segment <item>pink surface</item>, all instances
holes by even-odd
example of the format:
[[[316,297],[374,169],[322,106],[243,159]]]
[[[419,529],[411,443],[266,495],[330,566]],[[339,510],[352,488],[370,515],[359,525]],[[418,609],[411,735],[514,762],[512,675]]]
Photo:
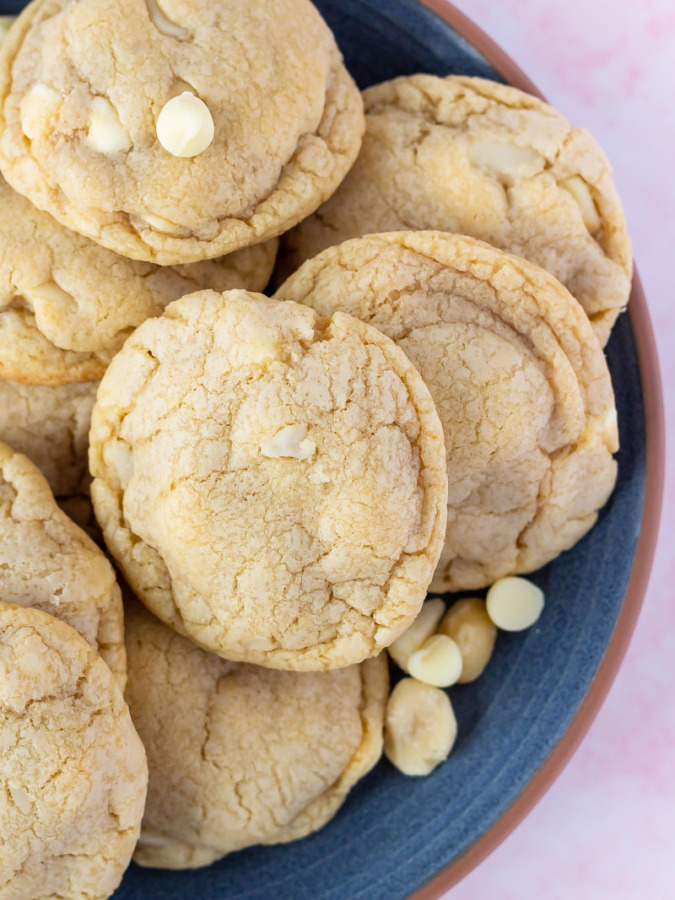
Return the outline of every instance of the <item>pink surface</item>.
[[[666,500],[659,548],[644,611],[623,667],[604,707],[577,755],[535,810],[499,849],[448,896],[449,900],[673,900],[675,895],[675,478],[672,466],[667,476]],[[455,0],[456,5],[483,28],[527,73],[551,101],[573,122],[589,129],[608,153],[625,206],[636,255],[657,336],[665,390],[669,447],[675,437],[675,183],[673,160],[675,156],[675,3],[671,0],[488,0]]]

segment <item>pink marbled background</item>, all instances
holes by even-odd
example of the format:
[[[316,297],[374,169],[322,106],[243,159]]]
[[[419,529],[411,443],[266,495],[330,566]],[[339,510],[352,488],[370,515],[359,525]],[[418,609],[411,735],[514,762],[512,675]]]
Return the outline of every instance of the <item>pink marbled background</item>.
[[[661,538],[644,611],[622,669],[606,703],[578,753],[539,805],[498,850],[447,896],[447,900],[673,900],[675,895],[675,595],[675,471],[668,474]],[[475,21],[512,56],[552,102],[575,123],[588,128],[604,147],[613,165],[618,186],[624,200],[636,256],[657,335],[666,399],[669,447],[675,444],[675,185],[675,0],[462,0],[455,0],[457,6]]]

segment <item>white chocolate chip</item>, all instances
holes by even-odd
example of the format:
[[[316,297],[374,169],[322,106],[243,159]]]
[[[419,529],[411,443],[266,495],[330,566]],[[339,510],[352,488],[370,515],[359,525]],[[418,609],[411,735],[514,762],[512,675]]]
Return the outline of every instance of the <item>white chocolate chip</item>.
[[[62,102],[62,96],[52,88],[42,83],[36,83],[22,98],[20,106],[20,113],[21,127],[25,136],[31,140],[35,139],[39,136],[49,134],[54,128]]]
[[[20,669],[22,676],[33,677],[40,676],[44,669],[44,659],[37,653],[33,651],[27,651],[22,654],[17,667]]]
[[[190,36],[190,32],[170,19],[159,6],[156,0],[146,0],[146,4],[151,22],[160,33],[166,36],[181,40],[187,40]]]
[[[408,661],[408,672],[414,678],[424,683],[437,687],[449,687],[458,681],[462,672],[462,657],[459,647],[452,638],[443,634],[435,634],[428,638],[424,643],[421,648],[412,653]]]
[[[8,786],[9,788],[9,792],[13,802],[22,813],[26,814],[30,812],[33,804],[25,788],[21,785],[14,785],[10,783]]]
[[[112,154],[129,150],[132,145],[130,137],[121,124],[115,109],[105,97],[97,96],[92,99],[89,126],[86,138],[87,144],[95,151],[106,154]]]
[[[457,723],[449,697],[442,690],[406,677],[396,685],[389,698],[386,711],[384,741],[384,753],[392,764],[404,774],[414,776],[427,775],[449,755],[457,735]]]
[[[180,226],[163,217],[155,215],[147,215],[142,217],[143,221],[151,227],[160,232],[170,234],[176,234],[181,233],[184,229]]]
[[[283,349],[279,343],[265,338],[258,341],[251,341],[241,348],[241,365],[257,365],[269,363],[279,360],[283,358]]]
[[[16,19],[16,16],[2,15],[0,18],[0,44],[4,40],[11,26]]]
[[[206,150],[213,140],[215,131],[213,118],[209,109],[204,102],[189,91],[185,91],[167,102],[159,114],[156,125],[157,137],[163,148],[176,157],[194,157]]]
[[[497,580],[488,591],[486,599],[486,606],[488,614],[495,625],[502,630],[513,632],[524,630],[535,624],[542,612],[544,605],[544,595],[540,588],[527,579],[515,576],[509,576]]]
[[[584,224],[591,235],[595,233],[601,228],[601,221],[590,191],[585,181],[579,176],[575,175],[561,182],[560,186],[571,194],[575,200],[580,210]]]
[[[133,476],[133,454],[130,447],[126,442],[119,440],[112,440],[105,444],[103,452],[104,460],[107,466],[115,471],[123,489],[127,488]]]
[[[64,290],[52,279],[34,287],[22,290],[23,296],[32,303],[67,304],[71,304],[75,302],[73,296]]]
[[[325,484],[330,483],[331,479],[329,475],[319,466],[315,466],[309,474],[308,480],[314,484]]]
[[[469,150],[469,160],[475,166],[483,169],[495,176],[504,184],[512,184],[516,179],[531,177],[537,174],[543,170],[545,163],[544,157],[533,149],[528,147],[522,147],[511,144],[489,141],[481,141],[472,145]]]
[[[434,598],[424,603],[417,617],[407,630],[388,647],[388,654],[403,671],[408,672],[408,661],[412,653],[418,650],[435,631],[445,612],[445,603],[439,598]]]
[[[302,460],[310,458],[316,452],[316,446],[313,440],[307,438],[307,424],[295,424],[284,427],[271,438],[263,441],[261,445],[261,454],[270,458],[290,457]]]

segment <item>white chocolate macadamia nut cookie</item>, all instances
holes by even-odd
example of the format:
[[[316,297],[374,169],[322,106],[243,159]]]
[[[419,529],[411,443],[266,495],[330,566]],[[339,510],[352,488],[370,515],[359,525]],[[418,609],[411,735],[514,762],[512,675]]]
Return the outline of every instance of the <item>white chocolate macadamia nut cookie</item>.
[[[56,386],[26,385],[0,378],[0,440],[26,456],[41,470],[56,497],[68,496],[88,491],[88,433],[98,382]]]
[[[115,891],[130,861],[140,829],[147,787],[147,759],[119,687],[107,666],[71,627],[38,610],[0,603],[0,836],[0,900],[55,900],[61,898],[104,900]]]
[[[158,617],[205,648],[229,659],[283,669],[316,670],[345,666],[376,655],[406,629],[418,613],[440,554],[445,528],[447,488],[442,430],[430,393],[404,353],[376,329],[342,313],[322,319],[310,308],[236,290],[223,295],[205,291],[172,303],[160,318],[146,321],[127,341],[101,382],[92,417],[90,460],[93,504],[108,547],[135,592]]]
[[[588,132],[571,126],[557,111],[540,100],[517,89],[483,79],[459,76],[417,75],[395,79],[364,91],[367,127],[360,155],[343,184],[330,200],[286,238],[293,268],[327,247],[368,233],[429,229],[466,234],[533,261],[557,277],[584,307],[603,346],[614,322],[628,301],[632,270],[632,254],[623,211],[606,157]]]
[[[97,545],[59,509],[43,476],[26,457],[0,443],[0,596],[3,602],[40,609],[64,621],[74,628],[105,661],[123,687],[126,672],[121,595],[112,566]]]
[[[128,697],[132,717],[148,753],[149,789],[141,835],[134,858],[140,865],[176,869],[204,866],[237,849],[260,843],[272,844],[298,839],[324,826],[338,810],[352,786],[374,766],[381,756],[384,710],[388,694],[388,672],[385,654],[358,665],[319,673],[286,672],[228,661],[206,652],[158,621],[136,602],[127,605]]]
[[[358,154],[365,123],[361,95],[345,68],[331,32],[310,0],[78,0],[34,0],[13,26],[0,52],[0,168],[11,185],[64,225],[127,257],[168,265],[213,258],[281,234],[315,210],[339,185]]]
[[[302,266],[278,291],[276,297],[310,305],[323,317],[342,310],[377,327],[397,342],[420,372],[434,398],[444,430],[449,491],[446,541],[431,590],[464,590],[486,586],[502,575],[534,571],[574,544],[592,527],[616,480],[617,419],[611,382],[603,352],[582,308],[557,280],[535,265],[470,238],[436,232],[397,232],[352,240],[328,249]]]
[[[221,259],[168,268],[126,259],[69,230],[15,192],[0,177],[0,377],[33,384],[54,385],[98,379],[131,331],[146,318],[160,314],[169,302],[198,289],[209,288],[221,291],[234,288],[264,290],[273,269],[278,242],[274,240],[244,249]]]

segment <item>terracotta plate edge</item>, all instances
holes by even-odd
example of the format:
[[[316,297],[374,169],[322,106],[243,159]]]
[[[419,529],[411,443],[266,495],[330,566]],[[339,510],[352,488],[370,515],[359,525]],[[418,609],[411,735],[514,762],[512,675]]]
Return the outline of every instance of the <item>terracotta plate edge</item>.
[[[665,471],[665,419],[661,381],[655,338],[642,285],[636,271],[633,282],[629,311],[637,353],[645,410],[646,444],[646,473],[642,524],[630,580],[612,637],[592,685],[566,733],[525,789],[496,823],[463,854],[411,895],[408,900],[436,900],[458,883],[492,853],[524,819],[551,786],[578,748],[602,706],[624,658],[637,622],[646,591],[655,553],[663,498]],[[446,0],[420,0],[478,50],[509,83],[543,98],[542,94],[512,59],[487,36],[475,23]]]

